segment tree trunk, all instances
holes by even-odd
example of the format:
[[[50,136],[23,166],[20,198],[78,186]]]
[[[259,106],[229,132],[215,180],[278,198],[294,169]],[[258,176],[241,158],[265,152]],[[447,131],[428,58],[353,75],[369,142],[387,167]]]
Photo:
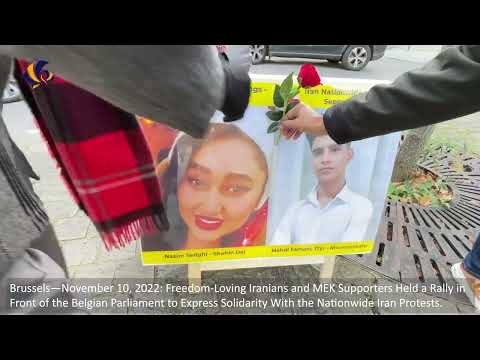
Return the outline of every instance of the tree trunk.
[[[417,167],[417,163],[421,156],[425,146],[433,133],[434,125],[409,130],[400,146],[396,159],[391,181],[394,182],[400,182],[409,179],[414,174]]]

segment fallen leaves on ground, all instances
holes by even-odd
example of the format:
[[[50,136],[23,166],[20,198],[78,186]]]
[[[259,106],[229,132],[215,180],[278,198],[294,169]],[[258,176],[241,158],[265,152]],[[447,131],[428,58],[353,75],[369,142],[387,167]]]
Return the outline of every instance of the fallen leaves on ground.
[[[430,196],[423,196],[421,197],[420,197],[419,201],[418,201],[421,206],[429,206],[432,202],[432,197]]]
[[[450,188],[436,175],[426,170],[420,169],[415,172],[411,179],[403,182],[392,182],[389,191],[389,196],[392,200],[396,200],[406,204],[418,204],[423,207],[440,205],[448,207],[448,203],[453,199],[453,194]]]

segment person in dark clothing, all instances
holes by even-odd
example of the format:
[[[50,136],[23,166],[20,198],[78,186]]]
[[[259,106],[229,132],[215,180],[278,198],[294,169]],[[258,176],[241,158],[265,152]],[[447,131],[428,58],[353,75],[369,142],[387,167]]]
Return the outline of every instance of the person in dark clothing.
[[[447,48],[420,69],[407,72],[401,75],[391,84],[374,86],[367,92],[331,107],[322,116],[305,104],[300,102],[287,113],[280,126],[283,135],[288,139],[296,139],[303,132],[315,135],[328,134],[336,143],[340,144],[408,129],[416,128],[448,120],[480,111],[480,45],[460,45],[455,47]],[[480,310],[480,235],[473,248],[463,262],[452,265],[452,272],[456,279],[466,286],[467,294],[476,308]]]
[[[208,131],[210,119],[216,110],[223,111],[226,123],[241,118],[248,105],[250,86],[248,71],[227,61],[220,60],[215,47],[206,45],[97,46],[66,45],[62,46],[26,45],[0,45],[0,94],[6,86],[11,70],[12,58],[20,58],[32,61],[42,59],[49,62],[49,70],[78,86],[124,110],[163,123],[197,137],[201,137]],[[39,285],[49,278],[61,279],[67,277],[67,267],[52,226],[40,200],[29,179],[38,179],[24,155],[12,140],[2,119],[0,102],[0,313],[12,311],[7,304],[7,281],[14,278],[28,278],[30,285]]]

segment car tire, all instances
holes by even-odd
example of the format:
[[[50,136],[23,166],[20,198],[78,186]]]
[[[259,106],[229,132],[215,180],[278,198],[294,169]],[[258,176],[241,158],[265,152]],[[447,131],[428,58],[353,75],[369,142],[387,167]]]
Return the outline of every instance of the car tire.
[[[3,95],[1,100],[3,104],[13,103],[15,102],[22,101],[23,99],[21,92],[16,82],[17,81],[12,80],[7,83],[7,84],[4,90],[2,95]]]
[[[370,46],[366,45],[350,45],[345,51],[342,57],[342,65],[345,69],[353,71],[359,71],[363,69],[367,65],[371,58],[372,54]]]
[[[257,65],[255,64],[260,64],[264,62],[268,52],[268,45],[250,45],[250,53],[252,60],[252,64]]]

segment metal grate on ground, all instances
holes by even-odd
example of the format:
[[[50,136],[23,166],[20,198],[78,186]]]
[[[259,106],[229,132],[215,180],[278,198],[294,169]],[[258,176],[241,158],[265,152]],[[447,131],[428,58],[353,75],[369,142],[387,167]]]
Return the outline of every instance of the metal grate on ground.
[[[471,249],[480,229],[480,157],[464,156],[456,158],[447,153],[423,160],[419,166],[436,174],[446,181],[452,190],[454,196],[449,208],[436,208],[430,207],[424,208],[417,205],[405,204],[387,199],[384,209],[384,216],[377,234],[374,250],[370,254],[347,256],[376,271],[396,280],[407,283],[413,282],[455,285],[455,281],[452,277],[450,271],[451,265],[461,261]],[[464,171],[459,172],[453,169],[453,164],[460,161]],[[467,298],[462,294],[457,293],[452,296],[457,300],[465,302]]]

